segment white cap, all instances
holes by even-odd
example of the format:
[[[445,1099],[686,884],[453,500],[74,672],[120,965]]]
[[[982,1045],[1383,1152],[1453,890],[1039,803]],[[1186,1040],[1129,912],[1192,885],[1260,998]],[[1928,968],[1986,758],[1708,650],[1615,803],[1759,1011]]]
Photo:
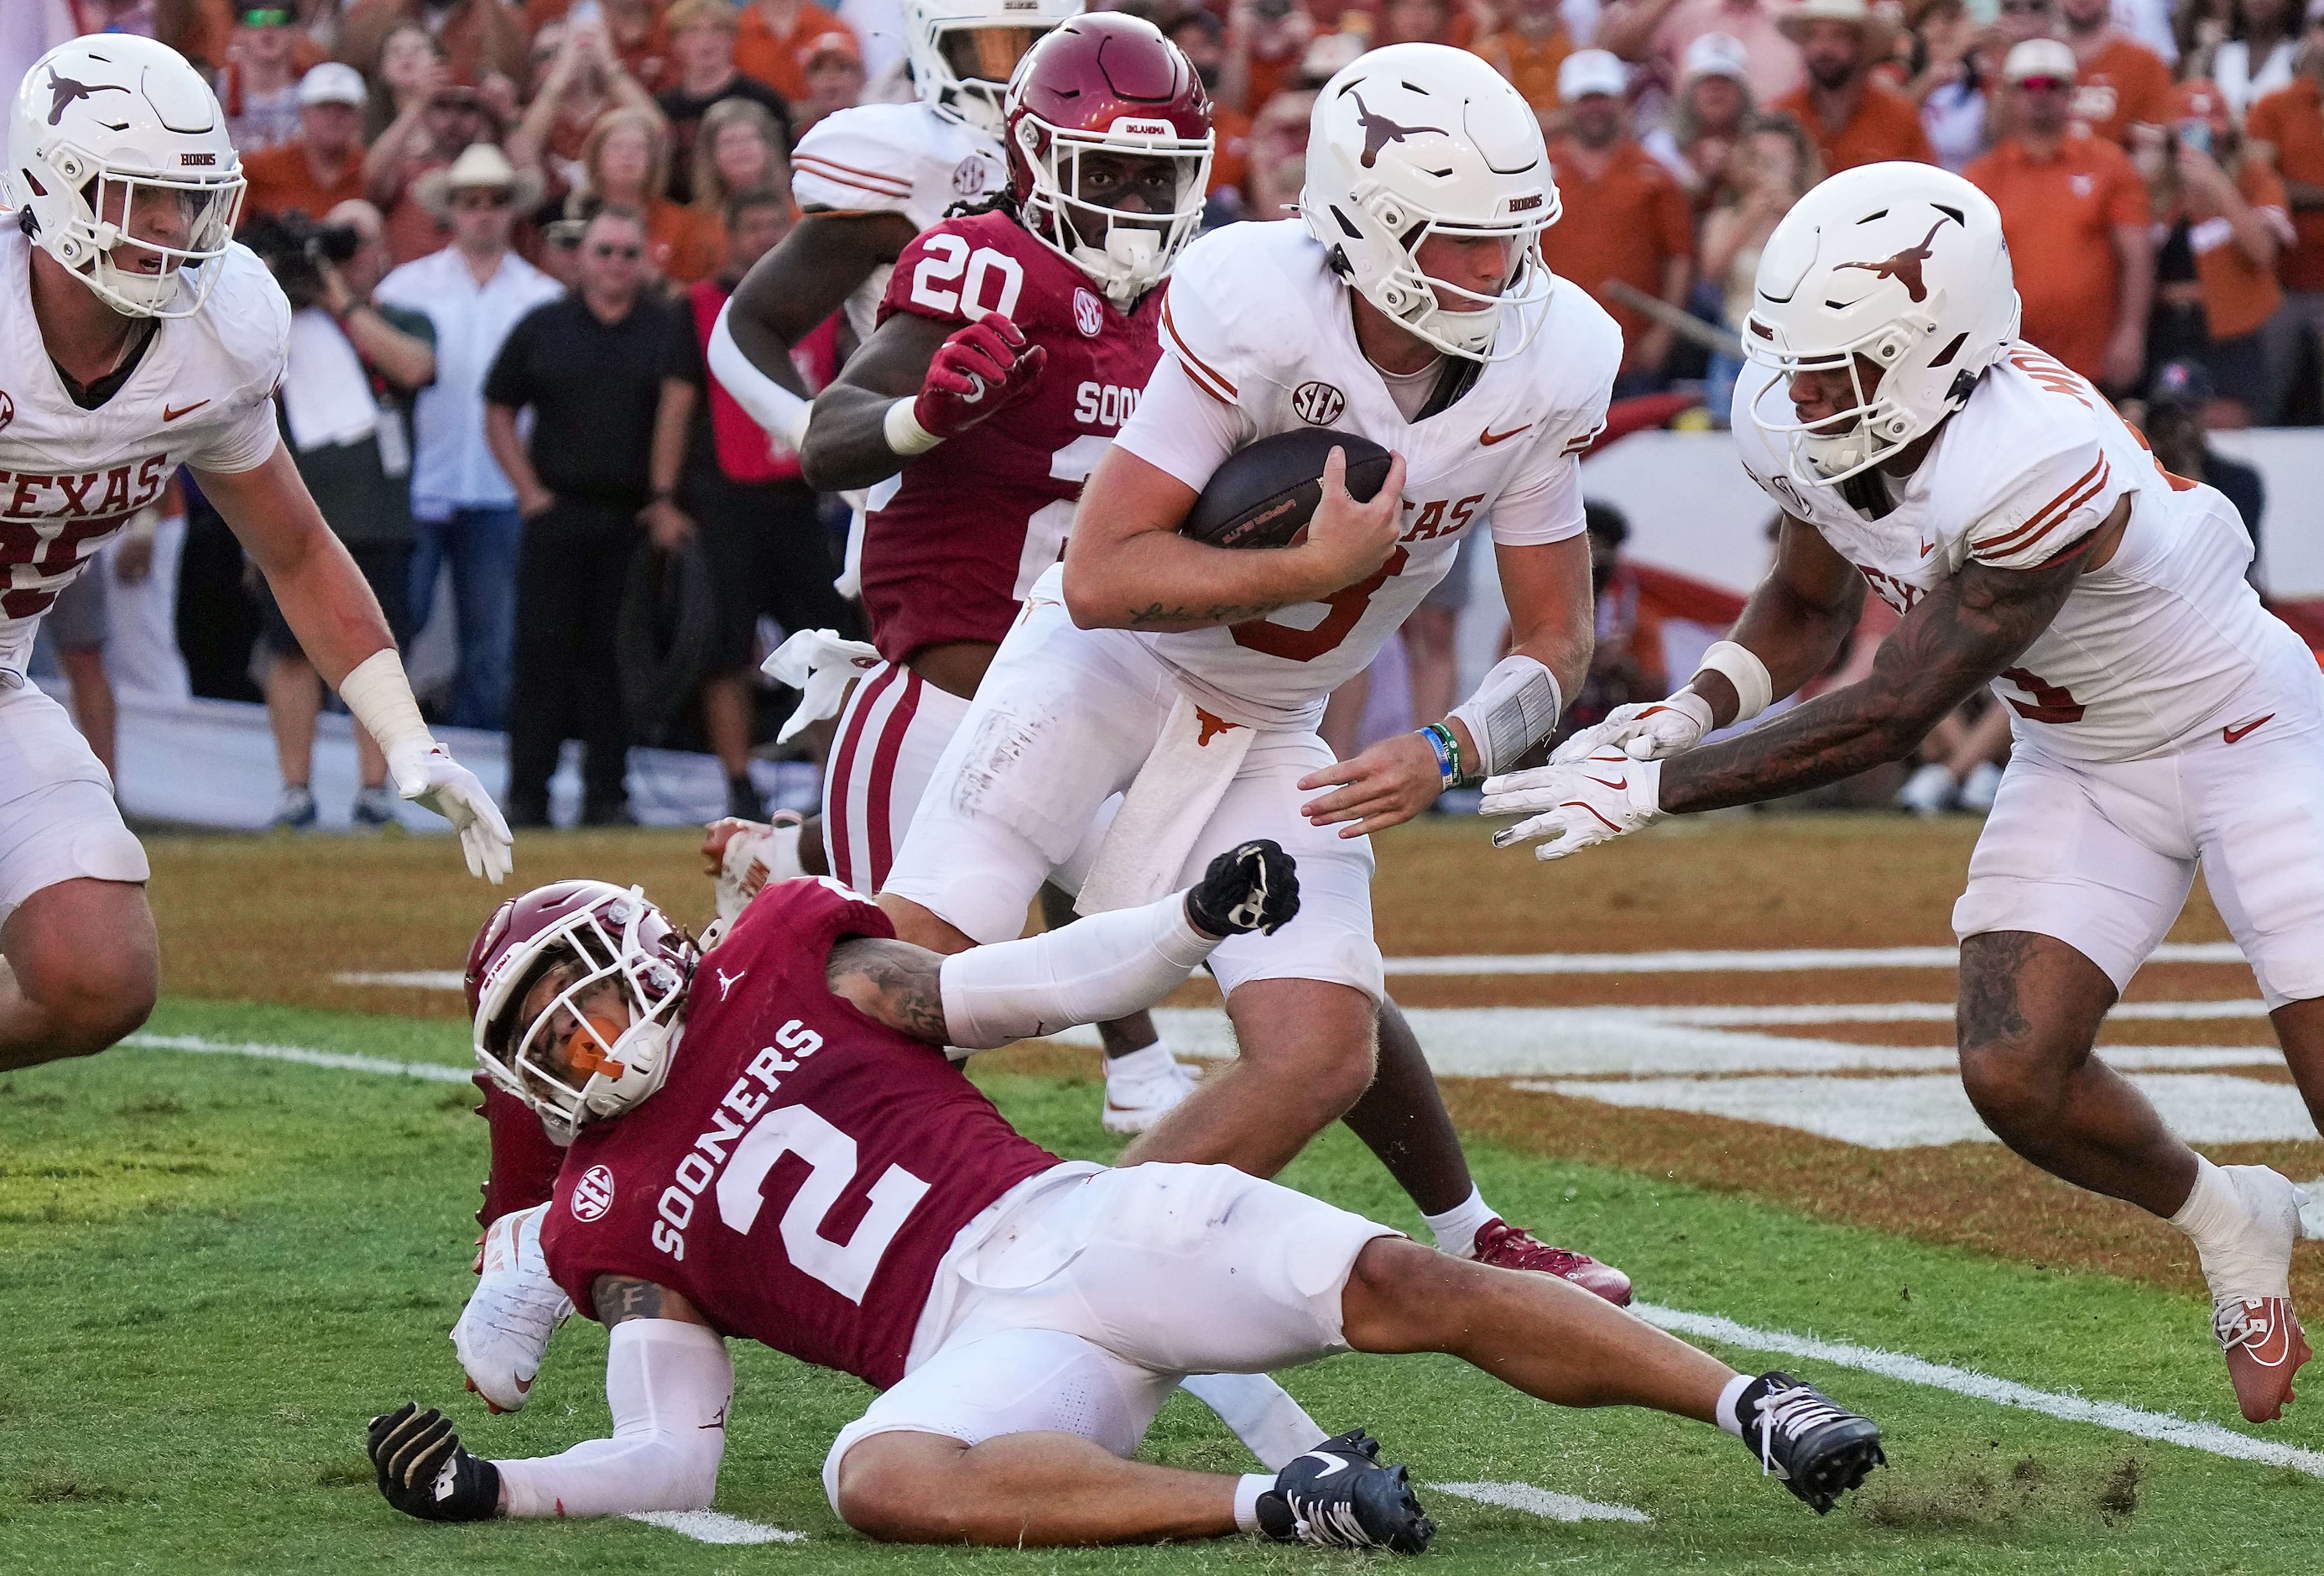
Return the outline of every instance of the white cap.
[[[2078,79],[2078,63],[2071,47],[2060,41],[2039,37],[2024,40],[2012,48],[2006,59],[2003,74],[2006,80],[2013,83],[2034,77],[2058,78],[2071,83]]]
[[[1591,94],[1607,94],[1619,97],[1626,94],[1628,82],[1628,69],[1617,56],[1606,51],[1592,49],[1575,51],[1560,64],[1557,79],[1557,94],[1561,102],[1570,104]]]
[[[1723,76],[1741,82],[1748,78],[1748,51],[1740,40],[1726,32],[1713,32],[1698,35],[1687,47],[1682,60],[1681,79],[1690,81],[1705,76]]]
[[[297,97],[299,105],[342,104],[360,108],[366,103],[366,89],[362,76],[354,67],[341,62],[327,61],[317,65],[305,73],[299,85]]]

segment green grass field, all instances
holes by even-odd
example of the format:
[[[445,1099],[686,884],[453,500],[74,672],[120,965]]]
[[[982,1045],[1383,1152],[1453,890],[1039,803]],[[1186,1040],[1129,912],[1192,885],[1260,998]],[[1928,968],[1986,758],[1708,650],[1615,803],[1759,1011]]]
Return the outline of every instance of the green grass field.
[[[1179,1548],[1028,1554],[879,1548],[836,1523],[819,1490],[823,1451],[870,1394],[860,1384],[744,1347],[718,1509],[807,1535],[798,1544],[721,1548],[628,1521],[430,1528],[392,1513],[376,1494],[360,1446],[365,1417],[412,1395],[450,1408],[481,1453],[542,1454],[605,1430],[600,1330],[577,1319],[560,1335],[526,1412],[494,1420],[464,1391],[446,1333],[464,1298],[484,1134],[460,1085],[170,1050],[126,1049],[0,1079],[0,1571],[638,1571],[1339,1568],[1348,1558],[1236,1541]],[[1442,1570],[2316,1571],[2324,1481],[1856,1372],[1796,1366],[1886,1427],[1892,1467],[1822,1521],[1769,1482],[1737,1442],[1698,1425],[1644,1414],[1559,1412],[1444,1359],[1343,1358],[1284,1377],[1326,1427],[1369,1426],[1422,1482],[1515,1482],[1645,1511],[1652,1522],[1560,1523],[1423,1490],[1443,1531],[1428,1562]],[[1987,1258],[1809,1219],[1743,1196],[1479,1147],[1480,1180],[1511,1217],[1619,1260],[1655,1303],[1773,1329],[1891,1349],[2036,1386],[2240,1427],[2196,1296]],[[459,1065],[466,1049],[456,1024],[171,999],[151,1029]],[[1020,1126],[1061,1153],[1104,1158],[1095,1083],[1002,1074],[987,1086]],[[1314,1145],[1286,1180],[1394,1224],[1416,1228],[1409,1208],[1354,1141],[1335,1131]],[[1155,1460],[1237,1471],[1250,1463],[1205,1411],[1175,1398],[1148,1443]],[[2311,1402],[2264,1437],[2324,1450],[2324,1411]],[[1729,1349],[1738,1366],[1766,1367],[1775,1358]]]

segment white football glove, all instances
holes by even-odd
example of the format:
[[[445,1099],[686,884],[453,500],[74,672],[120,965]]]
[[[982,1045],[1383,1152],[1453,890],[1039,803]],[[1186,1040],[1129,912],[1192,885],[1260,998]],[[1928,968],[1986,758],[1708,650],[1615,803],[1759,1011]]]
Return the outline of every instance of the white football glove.
[[[1714,725],[1710,704],[1692,690],[1683,690],[1665,700],[1619,706],[1597,725],[1577,731],[1551,756],[1552,765],[1572,764],[1602,749],[1620,748],[1636,760],[1658,760],[1695,747]]]
[[[1497,848],[1536,839],[1553,839],[1536,850],[1537,859],[1555,859],[1642,829],[1663,817],[1657,802],[1661,763],[1634,760],[1621,749],[1602,749],[1580,761],[1495,776],[1486,781],[1480,814],[1532,813],[1532,819],[1493,834]]]
[[[768,884],[793,879],[804,874],[799,854],[803,819],[796,811],[777,811],[769,824],[732,817],[706,824],[704,854],[716,862],[714,898],[715,919],[729,925]]]
[[[423,736],[403,741],[387,750],[388,764],[401,796],[444,817],[457,832],[469,872],[499,885],[512,868],[512,836],[503,817],[476,775],[453,759],[444,746]]]
[[[549,1203],[502,1216],[487,1228],[476,1265],[480,1281],[450,1334],[471,1390],[480,1394],[495,1414],[518,1411],[525,1405],[551,1337],[576,1308],[549,1275],[539,1237]]]

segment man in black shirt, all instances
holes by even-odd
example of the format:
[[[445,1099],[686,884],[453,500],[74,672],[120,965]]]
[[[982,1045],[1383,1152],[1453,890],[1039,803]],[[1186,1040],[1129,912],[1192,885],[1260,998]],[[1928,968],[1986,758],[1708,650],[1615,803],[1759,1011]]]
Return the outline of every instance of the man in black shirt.
[[[509,728],[509,811],[513,825],[549,825],[548,784],[564,738],[579,737],[585,745],[583,824],[622,824],[629,820],[624,784],[627,741],[614,642],[625,576],[640,534],[635,517],[650,497],[649,461],[658,396],[669,356],[671,310],[647,292],[646,231],[640,215],[610,207],[591,218],[581,239],[576,285],[564,299],[535,308],[513,328],[484,383],[487,437],[493,454],[514,487],[525,524],[519,560]],[[535,421],[529,445],[519,441],[517,414],[529,406]]]
[[[2208,412],[2216,390],[2209,370],[2197,359],[2168,361],[2153,374],[2143,428],[2160,462],[2172,473],[2209,485],[2229,499],[2255,544],[2253,571],[2256,571],[2262,518],[2265,503],[2264,478],[2256,468],[2216,451],[2208,442]]]

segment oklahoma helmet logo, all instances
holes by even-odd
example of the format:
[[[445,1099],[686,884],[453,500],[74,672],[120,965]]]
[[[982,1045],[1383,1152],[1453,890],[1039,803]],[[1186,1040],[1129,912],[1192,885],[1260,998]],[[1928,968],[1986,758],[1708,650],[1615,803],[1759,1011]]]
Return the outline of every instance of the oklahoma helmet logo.
[[[615,1190],[614,1178],[607,1166],[599,1163],[587,1170],[575,1184],[570,1201],[571,1212],[577,1220],[593,1223],[605,1215],[612,1206]]]
[[[1312,380],[1299,386],[1293,395],[1292,410],[1303,422],[1318,426],[1328,426],[1344,410],[1345,395],[1335,385],[1318,380]]]
[[[1095,338],[1102,329],[1102,308],[1095,295],[1085,288],[1076,287],[1073,300],[1074,320],[1079,332],[1086,338]]]
[[[1927,291],[1923,274],[1923,264],[1933,255],[1931,243],[1945,219],[1940,218],[1918,246],[1901,251],[1878,263],[1854,262],[1838,264],[1840,270],[1856,269],[1869,272],[1881,279],[1895,279],[1904,283],[1913,302],[1919,303],[1926,300]]]

